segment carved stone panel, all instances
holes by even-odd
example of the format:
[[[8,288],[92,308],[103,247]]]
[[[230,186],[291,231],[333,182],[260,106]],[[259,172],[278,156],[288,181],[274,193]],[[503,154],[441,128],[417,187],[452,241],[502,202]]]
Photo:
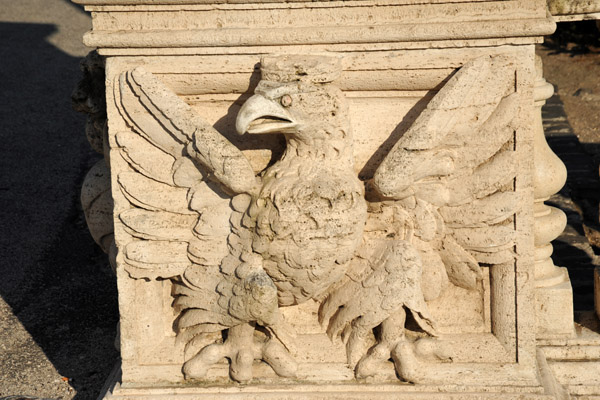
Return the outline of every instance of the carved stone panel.
[[[139,382],[160,378],[173,383],[191,381],[274,381],[291,378],[312,381],[352,381],[369,377],[380,382],[451,382],[457,374],[473,374],[473,362],[495,371],[502,363],[515,364],[506,379],[535,379],[516,363],[519,344],[525,353],[528,346],[517,342],[515,274],[532,254],[517,227],[519,218],[529,218],[526,204],[532,204],[522,151],[528,147],[527,130],[519,131],[524,100],[532,94],[520,88],[519,75],[528,76],[514,55],[478,56],[450,73],[438,90],[416,98],[407,93],[340,91],[348,62],[343,55],[278,55],[259,58],[260,79],[250,92],[239,96],[217,95],[182,96],[173,91],[169,76],[153,73],[153,63],[142,66],[108,60],[112,98],[110,138],[122,313],[131,316],[122,320],[124,381]],[[369,115],[369,109],[382,107],[390,113]]]
[[[550,371],[560,359],[553,342],[536,338],[536,317],[542,317],[537,262],[547,244],[539,239],[537,207],[543,200],[533,167],[539,110],[533,44],[553,28],[542,1],[412,1],[406,0],[304,1],[112,0],[84,0],[94,17],[94,29],[85,39],[106,57],[107,137],[121,321],[121,374],[111,392],[114,398],[418,398],[449,397],[549,398],[562,390]],[[555,329],[551,340],[573,340],[570,329]]]

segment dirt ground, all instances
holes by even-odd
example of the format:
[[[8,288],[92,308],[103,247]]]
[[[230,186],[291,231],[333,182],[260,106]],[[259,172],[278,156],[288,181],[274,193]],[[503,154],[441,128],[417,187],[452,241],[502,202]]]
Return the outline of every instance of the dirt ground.
[[[71,111],[69,96],[80,75],[77,61],[89,51],[81,43],[82,34],[90,28],[89,16],[67,0],[0,0],[0,140],[0,248],[0,399],[25,399],[29,396],[69,400],[95,399],[118,357],[113,343],[117,318],[116,287],[105,257],[87,234],[78,198],[83,177],[98,157],[87,144],[83,130],[84,118]],[[548,110],[564,114],[562,126],[548,125],[563,133],[551,144],[559,150],[566,137],[576,147],[575,158],[587,160],[583,170],[570,175],[567,187],[555,201],[563,204],[575,229],[571,239],[564,239],[565,246],[556,246],[559,259],[572,247],[569,240],[578,240],[577,247],[587,245],[580,278],[582,299],[576,306],[582,308],[589,307],[589,267],[595,256],[582,233],[586,233],[599,248],[598,231],[598,164],[600,156],[600,35],[594,23],[560,24],[558,32],[538,49],[544,60],[546,78],[557,87],[557,95],[549,103]]]
[[[564,104],[565,110],[574,132],[586,150],[597,157],[600,153],[597,149],[597,145],[600,141],[600,33],[594,21],[584,21],[575,23],[559,23],[555,34],[547,38],[543,45],[538,46],[538,54],[542,57],[544,64],[544,75],[547,81],[555,85],[556,92]]]

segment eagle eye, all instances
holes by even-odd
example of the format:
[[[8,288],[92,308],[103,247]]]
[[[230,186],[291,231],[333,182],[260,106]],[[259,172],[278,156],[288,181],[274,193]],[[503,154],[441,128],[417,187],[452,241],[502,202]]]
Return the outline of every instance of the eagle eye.
[[[292,100],[291,96],[286,94],[287,95],[283,95],[280,99],[280,104],[284,107],[290,107],[292,104]]]

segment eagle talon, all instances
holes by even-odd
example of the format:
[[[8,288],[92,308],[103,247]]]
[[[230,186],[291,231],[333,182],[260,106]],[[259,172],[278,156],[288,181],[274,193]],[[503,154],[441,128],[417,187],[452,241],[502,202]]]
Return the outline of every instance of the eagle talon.
[[[396,368],[397,373],[403,380],[413,383],[421,383],[425,381],[432,382],[432,379],[426,376],[426,366],[428,362],[451,362],[452,360],[444,343],[434,338],[421,338],[414,341],[402,340],[392,349],[391,356]]]
[[[230,377],[235,381],[242,383],[248,382],[252,380],[252,369],[253,363],[255,358],[252,349],[242,348],[237,351],[231,358],[230,371]]]
[[[253,376],[252,369],[254,360],[262,360],[269,364],[278,375],[284,377],[292,377],[296,375],[297,363],[282,344],[278,340],[271,338],[263,340],[254,337],[254,324],[242,324],[229,329],[228,336],[223,344],[213,344],[205,347],[195,356],[184,364],[183,371],[185,378],[200,379],[205,377],[211,366],[225,358],[230,359],[230,366],[229,371],[231,379],[237,382],[244,383],[251,381]]]
[[[376,375],[379,365],[390,358],[391,350],[389,346],[385,343],[379,343],[368,351],[368,352],[358,363],[355,369],[355,375],[357,379],[365,378]]]
[[[214,364],[225,358],[227,353],[225,344],[213,344],[203,348],[201,351],[188,361],[184,363],[182,371],[186,379],[201,379],[205,377],[210,367]]]
[[[274,371],[281,377],[296,377],[298,365],[295,360],[284,346],[278,341],[270,338],[262,347],[262,360],[269,364]]]
[[[397,344],[397,346],[392,350],[391,354],[398,376],[403,380],[410,383],[422,383],[425,377],[420,367],[420,363],[417,359],[414,352],[413,344],[405,340]]]

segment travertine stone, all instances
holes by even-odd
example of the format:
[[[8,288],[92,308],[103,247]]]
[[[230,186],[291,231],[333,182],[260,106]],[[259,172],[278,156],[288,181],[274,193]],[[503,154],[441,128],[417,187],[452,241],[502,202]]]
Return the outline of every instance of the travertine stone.
[[[539,143],[539,108],[548,91],[536,71],[533,45],[554,28],[544,1],[390,0],[317,1],[80,0],[93,15],[94,28],[84,39],[106,58],[107,164],[110,169],[116,266],[121,318],[121,365],[105,398],[477,398],[565,398],[564,347],[548,340],[583,340],[592,363],[595,336],[541,335],[538,325],[555,334],[557,320],[573,318],[563,312],[569,299],[559,299],[541,286],[557,289],[554,277],[550,242],[563,227],[542,202],[560,188],[536,170],[549,157]],[[91,232],[104,244],[108,225],[90,222]],[[93,215],[91,204],[102,190],[88,191],[86,213]]]
[[[569,21],[592,20],[596,20],[600,19],[600,0],[548,0],[548,7],[549,11],[554,17],[556,21]]]
[[[594,270],[594,298],[595,310],[598,317],[599,319],[600,317],[600,268],[596,267]]]
[[[534,126],[534,190],[535,202],[534,206],[535,220],[535,269],[537,338],[547,338],[557,336],[570,336],[574,335],[572,290],[567,270],[563,267],[556,267],[550,257],[554,248],[550,242],[560,235],[566,226],[566,214],[558,208],[549,206],[544,203],[553,194],[559,191],[566,181],[567,175],[566,167],[558,157],[550,148],[546,141],[542,124],[542,118],[541,109],[546,100],[553,95],[553,86],[542,77],[542,62],[540,57],[536,55],[536,80],[534,90],[535,107],[539,110],[536,114]]]
[[[237,113],[236,133],[255,135],[282,133],[287,141],[284,155],[257,177],[245,156],[149,72],[139,68],[121,73],[115,93],[119,113],[132,129],[120,131],[114,136],[120,153],[129,166],[116,176],[117,185],[132,207],[116,214],[128,237],[117,239],[123,252],[123,268],[134,278],[172,278],[178,340],[186,345],[185,379],[205,378],[211,366],[225,358],[231,359],[230,377],[241,382],[252,379],[253,359],[265,360],[279,376],[298,376],[296,334],[279,309],[311,300],[321,304],[318,317],[331,339],[341,335],[346,344],[347,360],[358,378],[376,375],[382,363],[392,357],[399,377],[412,382],[427,380],[417,355],[451,360],[433,340],[405,340],[404,326],[408,310],[422,332],[437,336],[426,302],[437,299],[449,284],[470,291],[483,290],[481,263],[492,269],[514,264],[516,233],[512,222],[523,202],[510,183],[515,179],[514,122],[520,99],[514,88],[514,61],[504,56],[478,58],[466,64],[446,84],[381,162],[371,180],[366,181],[367,197],[353,165],[352,130],[344,94],[331,83],[342,74],[340,56],[283,55],[261,59],[262,80]],[[221,330],[227,330],[227,341],[206,346]],[[479,150],[474,153],[465,129],[480,142]],[[253,339],[256,324],[264,329],[265,339]],[[380,338],[373,338],[372,330],[380,326]]]

